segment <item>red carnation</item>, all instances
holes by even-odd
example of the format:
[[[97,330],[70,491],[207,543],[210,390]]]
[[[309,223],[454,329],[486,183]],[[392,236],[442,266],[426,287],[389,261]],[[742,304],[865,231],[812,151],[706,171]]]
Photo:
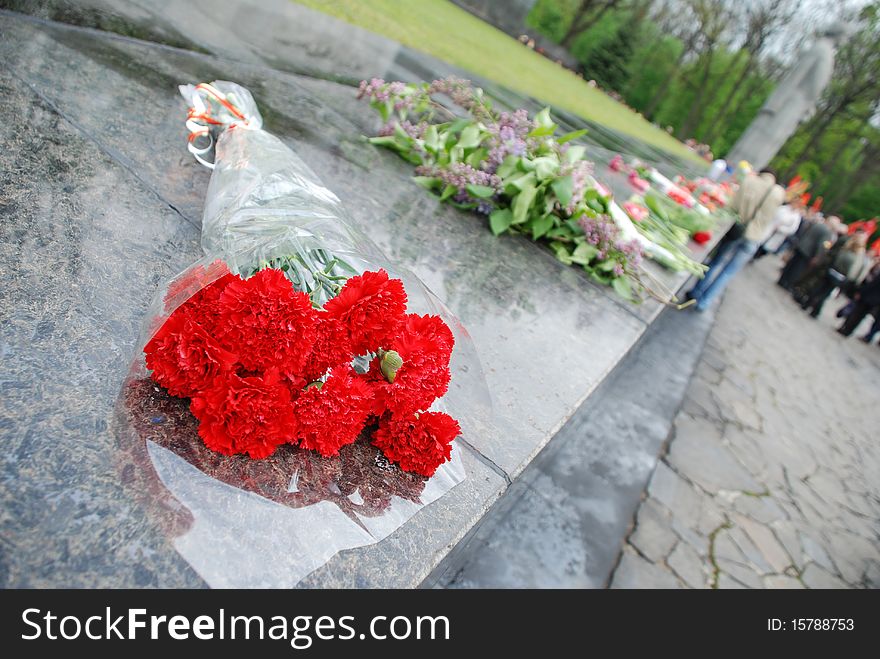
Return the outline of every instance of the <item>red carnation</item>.
[[[218,259],[206,267],[200,264],[192,267],[180,274],[170,282],[164,300],[168,312],[172,306],[180,306],[188,300],[193,301],[197,296],[201,296],[207,289],[218,288],[218,282],[222,281],[219,287],[221,291],[227,282],[226,278],[232,276],[224,262]],[[207,285],[205,284],[213,277],[214,281]]]
[[[307,294],[294,291],[291,283],[280,270],[265,268],[246,280],[236,278],[228,283],[220,295],[218,303],[217,335],[226,345],[235,346],[242,364],[246,369],[258,371],[273,367],[279,368],[283,374],[293,377],[300,374],[312,349],[317,331],[317,316]]]
[[[711,232],[707,231],[699,231],[693,234],[693,238],[695,242],[701,245],[707,243],[712,237]]]
[[[432,476],[440,465],[449,460],[451,453],[451,443],[460,433],[460,427],[457,421],[445,413],[433,412],[425,412],[417,415],[390,415],[383,417],[373,439],[373,444],[379,448],[390,461],[397,462],[403,470],[417,473],[427,477]]]
[[[296,400],[295,409],[298,426],[297,438],[303,448],[316,450],[323,456],[336,455],[342,447],[355,441],[363,428],[371,406],[371,392],[369,386],[360,379],[356,378],[353,369],[345,364],[332,370],[326,382],[321,386],[311,386],[304,390]]]
[[[304,376],[308,381],[315,381],[324,376],[329,369],[341,365],[350,365],[354,357],[356,356],[352,348],[347,327],[338,320],[323,313],[318,313],[318,321],[316,337],[305,367]]]
[[[358,355],[374,352],[381,347],[386,347],[395,335],[405,312],[407,299],[402,282],[398,279],[389,279],[387,272],[383,270],[375,272],[366,272],[361,275],[350,278],[337,296],[326,303],[323,307],[329,316],[338,319],[347,326],[354,351]]]
[[[261,376],[242,377],[234,374],[216,380],[213,387],[192,398],[190,407],[192,412],[200,421],[199,432],[207,447],[226,455],[245,453],[255,459],[265,458],[272,454],[278,446],[295,436],[296,425],[290,389],[283,381],[278,369],[272,368]]]
[[[454,341],[452,333],[443,320],[436,316],[420,316],[412,314],[406,316],[405,322],[397,338],[391,345],[391,349],[398,353],[403,363],[390,383],[381,371],[379,358],[373,360],[366,378],[373,390],[374,401],[373,414],[380,415],[388,410],[401,415],[429,408],[435,399],[445,394],[451,377],[449,363]]]
[[[197,316],[186,308],[179,308],[169,317],[144,348],[147,367],[152,370],[152,380],[165,387],[172,396],[190,397],[211,386],[215,379],[220,378],[233,369],[238,360],[236,355],[224,349],[197,321]]]

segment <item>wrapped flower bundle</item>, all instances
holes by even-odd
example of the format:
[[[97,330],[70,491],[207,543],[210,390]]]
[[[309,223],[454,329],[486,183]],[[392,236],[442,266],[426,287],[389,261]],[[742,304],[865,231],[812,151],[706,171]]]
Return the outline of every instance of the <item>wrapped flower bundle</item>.
[[[473,345],[461,324],[415,275],[389,262],[371,240],[352,226],[340,202],[291,149],[264,129],[252,94],[232,82],[180,87],[188,104],[189,151],[212,171],[204,209],[201,242],[205,256],[160,288],[148,312],[141,358],[135,360],[121,396],[116,418],[121,477],[173,538],[175,547],[210,585],[223,587],[292,586],[340,550],[376,542],[393,532],[424,506],[446,494],[466,477],[456,437],[488,427],[489,397]]]

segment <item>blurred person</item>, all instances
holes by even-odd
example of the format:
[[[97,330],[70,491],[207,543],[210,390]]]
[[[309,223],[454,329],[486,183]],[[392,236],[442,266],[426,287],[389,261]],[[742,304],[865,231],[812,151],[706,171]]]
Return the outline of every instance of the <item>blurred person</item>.
[[[714,160],[707,176],[711,181],[719,181],[728,168],[727,162],[723,159],[719,158],[719,159]]]
[[[853,297],[853,306],[844,323],[837,331],[844,336],[850,336],[867,315],[871,314],[876,319],[880,311],[880,268],[874,268],[871,276],[860,285]]]
[[[777,284],[786,290],[790,291],[802,279],[808,268],[816,266],[835,240],[834,220],[840,220],[834,216],[820,220],[805,230],[796,243],[792,254],[782,271]]]
[[[830,216],[827,222],[832,231],[831,239],[824,244],[825,250],[823,254],[812,262],[801,276],[794,284],[791,289],[792,296],[798,304],[802,305],[806,304],[810,296],[811,291],[822,284],[828,271],[839,254],[848,242],[846,225],[837,216]]]
[[[762,243],[755,255],[754,260],[760,259],[768,253],[778,253],[787,238],[796,232],[802,221],[805,207],[800,196],[795,196],[789,203],[783,204],[775,213],[770,237]]]
[[[773,172],[765,169],[759,174],[748,174],[740,185],[729,206],[742,220],[738,227],[734,226],[741,234],[731,238],[719,246],[704,276],[686,296],[697,301],[696,310],[705,311],[715,298],[723,292],[729,282],[752,257],[760,245],[766,238],[776,212],[785,199],[785,192],[782,186],[778,185]]]
[[[847,239],[843,238],[838,239],[844,245],[838,252],[820,280],[815,283],[808,292],[802,306],[804,310],[811,310],[810,316],[817,319],[825,302],[834,290],[838,288],[844,288],[858,281],[863,273],[868,270],[870,260],[866,255],[867,235],[860,232]]]

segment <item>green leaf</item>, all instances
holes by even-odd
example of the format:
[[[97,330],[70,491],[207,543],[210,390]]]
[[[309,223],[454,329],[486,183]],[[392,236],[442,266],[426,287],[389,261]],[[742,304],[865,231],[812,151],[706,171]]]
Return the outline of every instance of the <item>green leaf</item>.
[[[561,144],[577,139],[583,136],[590,131],[587,129],[580,129],[565,134],[557,138],[557,142]]]
[[[585,269],[589,272],[590,277],[595,281],[603,285],[609,285],[612,279],[598,271],[592,269],[588,269],[585,265]]]
[[[589,208],[590,208],[598,213],[604,214],[607,210],[605,204],[598,199],[593,198],[586,202]]]
[[[535,168],[535,173],[539,181],[543,181],[556,175],[559,168],[559,161],[554,157],[548,156],[544,156],[534,160]]]
[[[513,221],[513,215],[510,209],[499,209],[492,212],[489,217],[491,230],[496,236],[508,230]]]
[[[585,242],[578,245],[574,250],[571,256],[572,261],[581,265],[587,265],[598,253],[598,249],[594,246]]]
[[[485,160],[488,154],[488,150],[482,147],[475,150],[468,156],[466,160],[467,164],[468,164],[476,169],[479,169],[480,164]]]
[[[430,125],[426,130],[423,138],[426,149],[434,153],[440,148],[440,138],[436,125]]]
[[[448,128],[450,133],[458,133],[464,129],[467,126],[471,125],[472,120],[468,118],[460,118],[449,124]]]
[[[544,215],[533,221],[531,225],[533,240],[537,240],[546,234],[553,226],[554,220],[552,215]]]
[[[554,180],[551,184],[551,188],[562,206],[567,206],[571,201],[573,194],[573,177],[570,175]]]
[[[551,135],[555,132],[556,125],[550,117],[550,107],[546,107],[535,115],[534,122],[536,127],[527,135],[531,137],[537,137]]]
[[[537,193],[537,188],[532,184],[526,187],[514,198],[512,203],[513,219],[513,224],[523,224],[528,218],[529,211]]]
[[[496,191],[493,187],[489,186],[473,184],[468,184],[466,187],[467,191],[472,195],[479,198],[488,198],[493,196]]]
[[[586,151],[586,147],[574,145],[567,150],[565,154],[565,158],[566,162],[570,163],[574,163],[578,161],[583,159]]]
[[[457,191],[457,187],[450,184],[447,184],[440,196],[440,201],[444,201],[449,198],[453,196]]]
[[[462,131],[457,144],[464,149],[468,149],[478,147],[482,140],[481,132],[478,126],[474,125],[469,125]]]
[[[387,122],[390,118],[394,110],[394,101],[389,97],[378,109],[383,122]]]
[[[426,189],[432,190],[438,186],[442,182],[440,178],[435,177],[419,176],[414,176],[413,179],[417,184]]]
[[[549,244],[555,253],[557,259],[566,265],[572,265],[571,255],[568,250],[568,248],[564,243],[554,242]]]
[[[507,156],[495,172],[500,178],[505,179],[513,173],[517,168],[520,157],[516,156]]]
[[[535,167],[535,162],[531,159],[527,157],[521,157],[519,161],[519,169],[525,172],[530,172],[534,171]]]
[[[387,148],[391,148],[395,150],[399,150],[399,147],[394,136],[380,136],[376,137],[371,137],[368,141],[372,144],[379,146],[382,146]]]
[[[632,289],[631,284],[628,278],[624,276],[612,279],[611,283],[612,287],[619,296],[629,301],[633,301]]]
[[[464,149],[458,144],[449,149],[449,159],[450,163],[454,163],[461,162],[464,157]]]
[[[547,238],[571,238],[571,230],[565,226],[561,227],[557,227],[549,231],[546,235]]]
[[[612,260],[607,260],[601,262],[595,266],[598,270],[605,272],[609,272],[613,271],[615,264],[616,266],[616,261]]]
[[[536,176],[532,171],[527,173],[523,173],[516,175],[505,181],[505,185],[513,186],[516,190],[521,190],[527,187],[533,186],[536,182]]]
[[[395,137],[399,143],[408,147],[411,147],[415,142],[414,138],[407,133],[401,126],[399,123],[395,123],[394,134],[395,132]]]

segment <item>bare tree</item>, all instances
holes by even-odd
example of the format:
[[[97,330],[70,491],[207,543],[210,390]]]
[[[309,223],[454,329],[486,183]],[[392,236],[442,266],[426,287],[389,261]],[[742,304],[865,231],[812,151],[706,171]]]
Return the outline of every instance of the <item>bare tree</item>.
[[[844,184],[836,188],[830,198],[826,200],[825,209],[830,212],[840,212],[855,192],[863,185],[880,172],[880,145],[867,139],[863,139],[862,147],[856,160],[857,167],[851,176],[847,177]]]
[[[740,53],[745,53],[746,57],[738,76],[729,89],[706,132],[704,139],[709,143],[717,137],[736,96],[749,76],[754,72],[764,49],[773,35],[792,18],[796,8],[790,0],[770,0],[765,4],[750,7],[747,11],[747,31]],[[741,58],[738,56],[732,59],[732,64],[738,64]],[[732,70],[726,72],[721,78],[725,79]]]
[[[693,54],[701,36],[701,24],[692,17],[690,3],[686,3],[682,6],[682,10],[677,16],[678,20],[669,25],[669,33],[677,37],[682,43],[682,50],[665,77],[658,86],[657,90],[654,95],[645,106],[643,110],[644,115],[651,120],[671,87],[681,74],[683,65],[689,56]],[[687,26],[676,34],[675,29],[681,26]],[[666,27],[662,22],[660,27]]]
[[[622,5],[622,0],[580,0],[567,30],[560,42],[561,46],[569,50],[577,37],[594,25],[611,9]]]
[[[677,131],[678,137],[685,137],[692,133],[695,127],[699,123],[705,108],[712,96],[712,91],[708,85],[710,79],[712,65],[718,48],[729,30],[731,22],[731,11],[725,0],[691,0],[691,6],[700,26],[701,40],[700,56],[701,62],[700,71],[696,81],[690,84],[696,91],[696,95],[685,120]]]

